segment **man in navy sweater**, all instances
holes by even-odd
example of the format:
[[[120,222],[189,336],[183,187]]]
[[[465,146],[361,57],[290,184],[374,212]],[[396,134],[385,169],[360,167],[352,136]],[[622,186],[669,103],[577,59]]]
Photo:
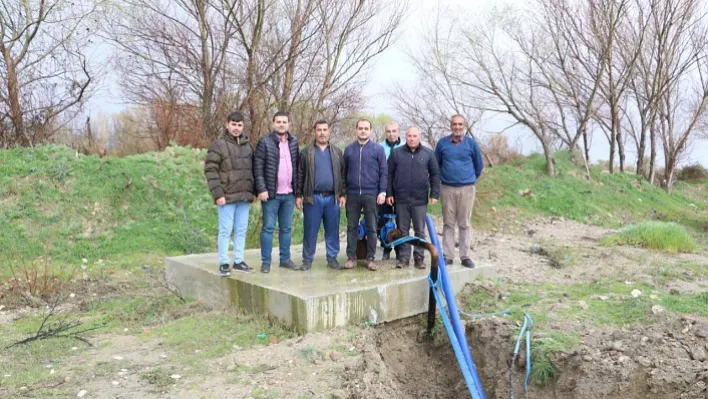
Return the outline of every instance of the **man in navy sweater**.
[[[451,120],[451,134],[439,140],[434,151],[440,168],[441,196],[444,226],[443,231],[443,250],[446,264],[452,264],[455,250],[454,229],[457,224],[459,231],[459,254],[463,267],[474,268],[474,263],[470,258],[471,229],[470,222],[475,196],[475,184],[481,175],[484,167],[481,150],[474,138],[465,134],[465,124],[464,117],[460,115],[454,115]]]
[[[371,122],[361,118],[356,124],[357,140],[346,147],[344,153],[344,161],[347,186],[346,208],[347,218],[347,247],[346,251],[348,259],[344,267],[348,269],[353,268],[356,264],[356,249],[358,238],[357,230],[362,209],[363,209],[367,233],[367,268],[373,271],[378,269],[374,261],[377,241],[376,229],[377,225],[377,206],[385,203],[388,175],[385,151],[383,147],[370,139],[371,133]]]

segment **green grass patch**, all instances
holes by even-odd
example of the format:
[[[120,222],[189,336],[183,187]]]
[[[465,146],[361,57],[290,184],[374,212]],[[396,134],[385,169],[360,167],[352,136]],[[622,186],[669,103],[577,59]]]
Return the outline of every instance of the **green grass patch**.
[[[676,295],[666,296],[661,299],[661,305],[665,307],[668,310],[676,313],[697,315],[705,317],[708,317],[708,292],[695,295]]]
[[[671,253],[686,252],[693,252],[696,248],[696,244],[693,238],[683,227],[676,223],[656,222],[644,222],[621,229],[617,232],[603,239],[603,243],[607,245],[629,245],[643,248]]]
[[[532,364],[531,381],[543,385],[557,377],[558,371],[552,360],[553,355],[558,352],[568,352],[581,341],[578,333],[552,333],[547,336],[533,340],[532,347]]]

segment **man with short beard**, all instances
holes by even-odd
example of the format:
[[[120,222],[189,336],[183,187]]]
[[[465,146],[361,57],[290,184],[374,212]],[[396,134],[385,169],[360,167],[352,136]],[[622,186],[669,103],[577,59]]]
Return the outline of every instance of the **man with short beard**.
[[[313,127],[314,143],[305,147],[300,153],[298,170],[299,182],[296,194],[296,206],[303,211],[304,222],[303,251],[303,263],[300,270],[307,271],[311,269],[314,257],[320,225],[324,223],[326,254],[328,267],[337,270],[342,267],[336,259],[340,249],[339,234],[340,210],[346,203],[345,197],[346,189],[343,156],[342,151],[335,146],[329,144],[330,130],[327,122],[323,120],[318,120]]]
[[[385,140],[380,143],[384,148],[387,160],[388,160],[393,149],[400,147],[406,144],[399,136],[399,125],[395,122],[390,122],[385,125]],[[381,231],[387,221],[385,215],[390,214],[395,214],[395,206],[392,206],[387,203],[378,206],[378,230]],[[381,236],[381,243],[383,247],[383,253],[382,260],[389,260],[392,248],[384,246],[384,238]],[[396,247],[396,259],[398,259],[398,247]]]
[[[261,138],[256,146],[254,164],[254,173],[256,190],[261,201],[262,215],[262,227],[260,237],[262,263],[261,268],[262,273],[270,273],[273,236],[277,219],[279,227],[279,233],[280,267],[292,270],[300,269],[290,258],[291,233],[295,201],[294,194],[297,190],[298,179],[297,171],[299,152],[298,141],[296,137],[289,133],[289,116],[288,112],[278,111],[273,117],[271,133]]]

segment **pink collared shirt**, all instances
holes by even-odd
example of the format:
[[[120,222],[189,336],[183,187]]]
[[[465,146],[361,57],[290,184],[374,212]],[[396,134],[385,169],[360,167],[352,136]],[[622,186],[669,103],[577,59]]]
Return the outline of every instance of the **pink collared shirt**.
[[[292,183],[292,160],[290,152],[288,139],[284,141],[280,140],[279,143],[279,153],[280,151],[279,165],[277,183],[277,189],[276,194],[289,194],[293,192]]]

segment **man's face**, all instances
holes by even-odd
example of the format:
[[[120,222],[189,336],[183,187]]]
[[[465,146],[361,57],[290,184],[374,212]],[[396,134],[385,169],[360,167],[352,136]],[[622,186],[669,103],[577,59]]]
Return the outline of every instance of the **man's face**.
[[[226,125],[225,126],[228,132],[233,136],[240,136],[243,131],[244,126],[244,122],[242,121],[227,121]]]
[[[356,126],[356,128],[357,138],[362,141],[368,140],[371,134],[371,126],[369,122],[365,121],[359,121]]]
[[[274,131],[279,134],[284,134],[288,132],[289,126],[289,120],[287,116],[276,116],[273,121],[272,125],[273,131]]]
[[[397,124],[393,123],[385,125],[385,135],[387,140],[391,143],[392,143],[396,142],[399,138],[399,128]]]
[[[326,145],[329,140],[330,132],[327,124],[319,124],[315,126],[314,131],[315,142],[320,145]]]
[[[453,136],[457,137],[461,137],[464,133],[465,128],[464,124],[464,120],[462,117],[456,116],[451,121],[451,129]]]
[[[420,144],[421,139],[421,135],[419,130],[415,128],[412,128],[407,130],[406,137],[406,142],[409,148],[417,148]]]

